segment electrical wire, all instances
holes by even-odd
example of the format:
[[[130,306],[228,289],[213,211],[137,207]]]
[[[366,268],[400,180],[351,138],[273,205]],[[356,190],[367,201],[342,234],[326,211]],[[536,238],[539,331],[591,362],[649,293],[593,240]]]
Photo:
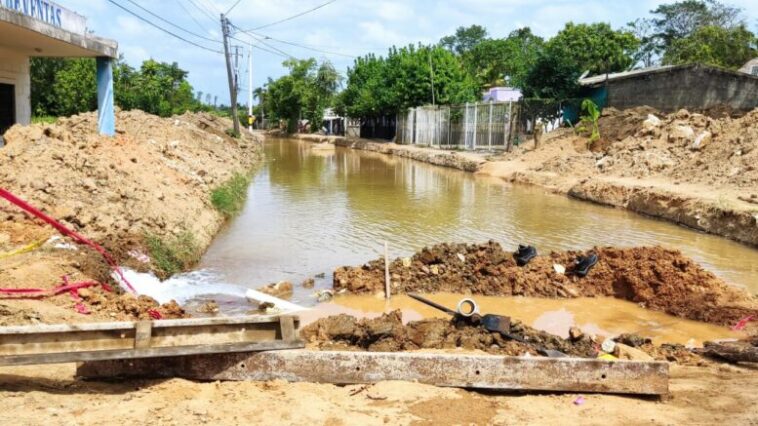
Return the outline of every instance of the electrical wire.
[[[310,13],[322,8],[337,1],[338,0],[330,0],[313,8],[274,22],[251,29],[243,32],[260,30],[266,28],[282,23],[292,20]]]
[[[108,0],[109,2],[128,13],[134,16],[144,22],[163,32],[189,44],[193,45],[197,47],[211,52],[220,54],[224,54],[223,52],[204,46],[193,41],[189,40],[166,29],[150,21],[145,18],[113,0]]]
[[[171,26],[187,33],[196,37],[209,41],[219,43],[223,42],[220,40],[214,39],[195,33],[173,23],[167,20],[153,12],[142,6],[133,0],[126,0],[129,2],[150,15]]]
[[[287,57],[291,59],[297,59],[296,57],[278,48],[267,43],[261,38],[257,36],[253,33],[247,31],[243,31],[233,24],[230,25],[235,28],[240,32],[247,35],[253,39],[266,46],[270,49],[274,50]],[[236,40],[241,41],[241,40],[235,38]]]
[[[189,2],[205,16],[215,24],[217,23],[217,18],[214,17],[211,12],[210,12],[205,8],[201,7],[197,2],[196,4],[196,0],[188,0]]]
[[[225,14],[225,15],[229,15],[230,12],[239,5],[242,0],[237,0],[227,11]]]
[[[209,32],[207,28],[191,13],[189,9],[185,7],[181,0],[174,0],[184,11],[197,25],[200,29],[206,32]]]
[[[342,53],[329,51],[321,49],[311,46],[303,44],[296,43],[278,39],[268,36],[260,34],[252,33],[261,37],[266,40],[270,40],[281,43],[313,51],[330,55],[340,56],[355,59],[357,56]]]

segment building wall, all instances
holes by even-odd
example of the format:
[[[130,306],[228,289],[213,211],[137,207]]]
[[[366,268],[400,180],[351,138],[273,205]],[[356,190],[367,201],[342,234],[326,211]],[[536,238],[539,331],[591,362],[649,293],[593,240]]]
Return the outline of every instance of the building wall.
[[[758,58],[755,58],[744,65],[740,70],[741,72],[753,75],[758,75],[758,63]]]
[[[10,50],[0,47],[0,83],[12,84],[15,85],[15,101],[16,123],[27,125],[31,123],[30,75],[30,62],[28,57],[23,55],[18,54]]]
[[[737,110],[751,110],[758,107],[758,77],[736,73],[725,72],[717,69],[700,67],[689,67],[645,75],[608,82],[608,106],[623,109],[641,106],[650,106],[665,112],[671,112],[684,108],[696,110],[725,105]]]

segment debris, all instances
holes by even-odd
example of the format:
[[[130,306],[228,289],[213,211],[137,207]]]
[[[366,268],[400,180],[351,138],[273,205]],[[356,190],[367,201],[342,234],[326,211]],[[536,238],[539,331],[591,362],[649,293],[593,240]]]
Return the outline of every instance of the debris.
[[[553,270],[558,274],[564,275],[566,271],[566,267],[560,264],[553,264]]]
[[[615,348],[613,352],[613,355],[620,359],[624,360],[641,361],[652,361],[654,358],[648,354],[641,350],[624,344],[619,342],[615,343]]]
[[[732,331],[740,331],[744,329],[750,321],[754,320],[754,316],[752,314],[741,319],[732,327],[731,328]]]
[[[712,138],[711,132],[705,131],[697,136],[689,149],[696,151],[703,149],[707,145],[711,142]]]
[[[212,300],[205,303],[204,303],[199,307],[196,310],[198,313],[213,314],[213,315],[218,314],[220,310],[217,302],[213,300]]]
[[[519,245],[517,252],[514,253],[514,257],[518,266],[524,266],[528,264],[531,260],[537,256],[537,250],[533,246]]]
[[[578,406],[583,405],[586,401],[586,399],[582,396],[578,396],[573,402],[573,404]]]
[[[578,256],[574,264],[573,273],[580,277],[586,277],[592,267],[596,265],[598,261],[598,257],[596,253],[591,253],[585,256]]]
[[[258,289],[258,291],[277,297],[288,297],[292,295],[294,289],[292,283],[287,281],[279,281],[281,282],[273,283]]]
[[[569,336],[572,341],[576,341],[581,339],[585,336],[583,332],[580,328],[573,326],[569,328]]]
[[[334,296],[334,292],[331,290],[327,289],[323,289],[316,292],[315,295],[316,299],[320,302],[325,302],[331,300]]]
[[[313,288],[315,285],[315,281],[313,278],[309,278],[305,280],[304,280],[302,284],[302,287],[308,289]]]
[[[602,350],[607,353],[614,353],[615,348],[616,346],[616,342],[611,339],[605,339],[602,344],[601,347]]]
[[[696,352],[702,355],[723,359],[732,362],[747,362],[758,363],[758,337],[753,337],[752,340],[744,340],[733,342],[716,343],[714,342],[706,342],[703,349],[696,350]]]

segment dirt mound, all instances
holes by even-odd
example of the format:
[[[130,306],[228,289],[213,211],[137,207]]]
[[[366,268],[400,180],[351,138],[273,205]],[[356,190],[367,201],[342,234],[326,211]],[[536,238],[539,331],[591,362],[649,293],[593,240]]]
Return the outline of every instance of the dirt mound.
[[[260,144],[249,135],[237,140],[226,135],[232,121],[207,114],[190,113],[171,118],[162,118],[139,111],[119,111],[116,118],[117,132],[115,137],[103,137],[97,133],[97,114],[89,113],[60,119],[55,123],[12,127],[5,135],[6,146],[0,149],[0,185],[79,233],[104,246],[122,262],[135,269],[161,271],[163,260],[171,261],[173,251],[187,258],[200,256],[225,220],[211,204],[211,192],[238,172],[249,172],[261,157]],[[64,238],[57,243],[0,260],[0,274],[5,288],[50,288],[57,286],[64,275],[73,280],[109,281],[110,271],[98,253],[86,248],[72,248],[71,242]],[[175,306],[160,308],[154,302],[122,300],[116,305],[101,309],[95,305],[90,316],[78,315],[72,309],[68,294],[43,301],[11,301],[16,308],[38,310],[42,322],[81,321],[110,318],[144,318],[148,309],[156,309],[165,317],[181,316]],[[0,200],[0,214],[5,220],[0,229],[0,253],[14,252],[21,247],[57,235],[55,231],[30,219],[17,208]],[[151,249],[163,255],[165,259],[147,257]]]
[[[729,286],[718,278],[678,252],[657,247],[628,248],[594,248],[600,260],[584,279],[572,274],[575,260],[582,253],[573,251],[555,252],[535,258],[525,267],[517,266],[512,254],[504,250],[500,244],[491,241],[484,244],[442,244],[424,249],[407,259],[397,259],[390,264],[391,285],[393,293],[418,292],[450,292],[491,295],[562,298],[610,296],[638,303],[648,308],[665,312],[676,316],[723,325],[732,324],[748,315],[758,315],[758,302],[745,292]],[[356,293],[381,293],[384,288],[384,261],[379,259],[361,266],[338,268],[334,274],[334,289]],[[554,264],[566,267],[566,273],[557,273]]]
[[[523,343],[502,337],[499,333],[491,332],[462,320],[427,319],[403,324],[402,313],[398,310],[373,319],[358,319],[344,314],[320,319],[302,329],[301,336],[307,341],[318,344],[322,349],[358,349],[381,352],[426,349],[447,349],[462,348],[470,350],[481,350],[493,354],[518,356],[527,354],[539,355],[539,349],[553,349],[578,357],[593,357],[597,355],[596,343],[587,335],[573,341],[533,329],[517,321],[511,323],[511,333],[524,338],[529,343]]]
[[[533,170],[581,176],[598,175],[641,179],[646,178],[664,178],[675,183],[700,184],[746,190],[752,192],[741,194],[749,198],[753,193],[758,197],[758,117],[758,109],[737,118],[726,117],[716,118],[683,110],[669,115],[659,114],[647,107],[622,111],[607,109],[600,120],[601,142],[593,145],[594,155],[588,155],[579,148],[576,154],[550,158]],[[561,138],[555,140],[565,145],[567,140],[585,139],[566,131]]]

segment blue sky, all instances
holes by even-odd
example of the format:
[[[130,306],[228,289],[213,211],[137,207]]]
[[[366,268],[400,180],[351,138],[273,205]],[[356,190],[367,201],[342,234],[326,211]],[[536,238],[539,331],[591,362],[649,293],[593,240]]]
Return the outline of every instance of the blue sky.
[[[492,36],[502,37],[518,27],[529,26],[537,35],[551,37],[568,22],[607,22],[618,28],[638,17],[648,16],[648,11],[660,4],[674,1],[644,0],[591,0],[587,1],[553,0],[337,0],[331,4],[299,18],[258,31],[259,34],[286,41],[313,46],[321,50],[356,56],[370,52],[384,53],[389,46],[420,42],[429,43],[454,32],[457,27],[477,24],[485,26]],[[190,72],[190,81],[196,90],[218,95],[220,102],[228,102],[228,91],[223,56],[184,43],[144,23],[105,0],[59,0],[60,4],[87,17],[89,28],[100,36],[118,40],[120,51],[131,65],[137,66],[145,59],[174,62]],[[237,0],[132,0],[176,25],[211,39],[220,40],[219,11],[225,11]],[[242,0],[229,16],[233,24],[245,29],[261,26],[318,6],[327,0]],[[253,78],[255,87],[259,86],[269,77],[277,77],[285,71],[281,64],[283,57],[259,50],[254,50]],[[343,73],[352,62],[350,57],[327,54],[268,40],[269,44],[297,58],[329,59]],[[758,25],[758,0],[732,0],[727,2],[743,8],[753,32]],[[115,0],[161,25],[209,47],[220,49],[222,45],[185,34],[151,17],[126,0]],[[247,56],[241,68],[243,84],[247,82]],[[243,104],[247,98],[244,93],[240,99]]]

